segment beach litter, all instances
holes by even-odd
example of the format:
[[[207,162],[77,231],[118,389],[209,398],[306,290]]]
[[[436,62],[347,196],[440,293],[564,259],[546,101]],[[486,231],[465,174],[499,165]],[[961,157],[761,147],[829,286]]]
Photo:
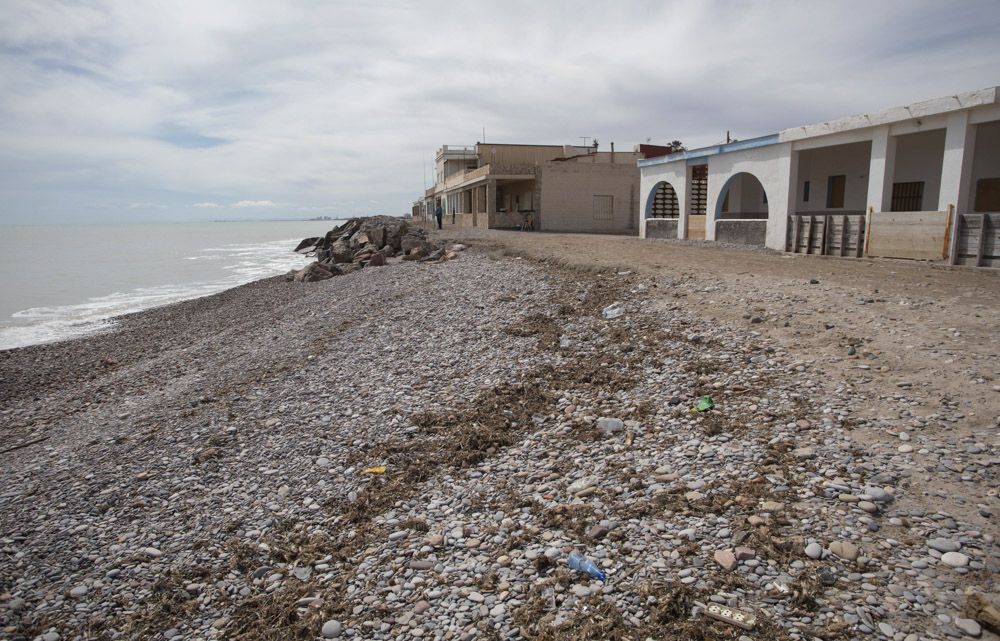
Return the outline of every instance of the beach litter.
[[[615,418],[603,417],[598,419],[596,427],[603,437],[608,437],[617,432],[621,431],[624,427],[624,423],[621,419]]]
[[[708,411],[714,408],[715,406],[714,402],[711,396],[706,395],[701,397],[696,405],[693,409],[693,411],[702,412]]]
[[[594,562],[582,555],[576,552],[572,552],[567,559],[567,564],[572,570],[586,574],[600,581],[607,582],[606,574],[598,568]]]
[[[747,630],[752,630],[757,622],[756,616],[752,613],[723,605],[714,602],[707,605],[704,612],[710,617],[726,623],[740,627]]]
[[[616,302],[606,307],[602,311],[603,319],[610,320],[621,317],[625,314],[625,310],[621,303]]]

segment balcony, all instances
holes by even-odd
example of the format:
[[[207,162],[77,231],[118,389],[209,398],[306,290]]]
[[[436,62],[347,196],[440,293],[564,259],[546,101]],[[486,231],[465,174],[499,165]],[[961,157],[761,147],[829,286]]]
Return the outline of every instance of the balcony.
[[[473,159],[477,157],[475,146],[457,145],[444,145],[436,151],[436,160],[440,161],[444,159],[450,160],[457,159]]]

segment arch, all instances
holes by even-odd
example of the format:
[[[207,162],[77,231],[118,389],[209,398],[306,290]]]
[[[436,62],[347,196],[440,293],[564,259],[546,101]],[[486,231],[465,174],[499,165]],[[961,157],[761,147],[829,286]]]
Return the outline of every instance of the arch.
[[[767,195],[762,183],[757,177],[748,172],[738,172],[730,177],[723,186],[716,203],[715,219],[768,219],[769,212]]]
[[[680,214],[679,201],[676,191],[671,183],[667,181],[659,181],[652,189],[647,200],[645,216],[647,219],[652,218],[667,218],[678,219]]]

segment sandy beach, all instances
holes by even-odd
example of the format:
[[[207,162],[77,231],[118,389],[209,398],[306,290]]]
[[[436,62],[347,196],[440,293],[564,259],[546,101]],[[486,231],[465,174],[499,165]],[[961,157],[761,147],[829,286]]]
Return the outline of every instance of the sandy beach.
[[[705,639],[998,638],[975,620],[967,590],[997,597],[1000,452],[1000,278],[993,272],[934,268],[906,261],[833,260],[682,242],[469,230],[447,234],[471,248],[441,264],[397,262],[309,284],[272,277],[207,297],[123,317],[105,334],[0,353],[0,639],[89,639]],[[756,617],[750,631],[705,615],[721,605]],[[573,550],[589,557],[607,576],[605,583],[567,568]],[[625,311],[615,319],[601,313],[614,302]],[[715,409],[692,410],[707,395]]]

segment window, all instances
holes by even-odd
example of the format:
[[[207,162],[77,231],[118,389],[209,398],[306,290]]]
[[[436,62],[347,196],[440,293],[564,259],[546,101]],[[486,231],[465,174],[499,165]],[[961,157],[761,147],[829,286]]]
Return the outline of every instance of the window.
[[[810,181],[805,181],[803,187],[803,202],[809,202],[810,194]]]
[[[609,195],[593,195],[593,219],[596,221],[609,221],[613,220],[613,196]]]
[[[924,182],[912,182],[894,183],[893,186],[891,204],[891,211],[895,212],[918,211],[922,211],[922,203]]]
[[[826,205],[827,209],[844,208],[844,200],[846,180],[846,175],[837,175],[828,177],[827,194]]]
[[[984,178],[977,181],[976,186],[974,211],[978,212],[995,212],[1000,211],[1000,178]]]

